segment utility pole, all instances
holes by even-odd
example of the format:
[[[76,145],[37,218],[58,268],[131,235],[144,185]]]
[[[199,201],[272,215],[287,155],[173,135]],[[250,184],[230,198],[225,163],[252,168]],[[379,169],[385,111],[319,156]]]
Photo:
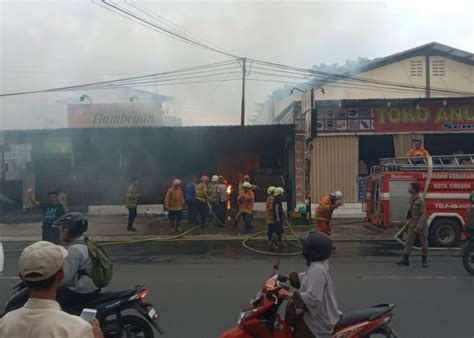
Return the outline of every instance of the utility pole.
[[[243,127],[245,124],[245,86],[246,66],[246,58],[242,58],[242,92],[241,111],[241,126]]]

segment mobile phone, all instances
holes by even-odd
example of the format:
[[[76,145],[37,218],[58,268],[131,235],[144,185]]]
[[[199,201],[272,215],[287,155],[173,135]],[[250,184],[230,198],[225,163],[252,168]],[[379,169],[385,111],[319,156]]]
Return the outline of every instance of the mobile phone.
[[[82,312],[80,317],[84,320],[88,322],[90,322],[96,317],[97,311],[96,309],[84,308]]]

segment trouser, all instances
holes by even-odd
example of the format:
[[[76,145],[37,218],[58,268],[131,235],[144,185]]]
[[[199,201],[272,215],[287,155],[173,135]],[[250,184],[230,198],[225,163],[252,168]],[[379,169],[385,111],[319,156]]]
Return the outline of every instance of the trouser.
[[[275,223],[271,224],[268,224],[268,231],[267,235],[269,240],[276,241],[281,241],[283,232],[283,227],[282,223]]]
[[[323,232],[330,236],[331,236],[331,227],[329,222],[327,221],[317,220],[317,226],[321,232]]]
[[[226,210],[227,202],[225,201],[221,202],[220,201],[217,205],[215,214],[220,223],[225,224],[226,212]]]
[[[81,305],[86,305],[87,302],[91,301],[96,298],[100,293],[99,289],[93,292],[85,294],[78,293],[70,291],[67,287],[60,287],[57,292],[57,299],[62,308],[66,308],[65,309],[77,307]]]
[[[208,203],[206,202],[197,201],[196,204],[196,210],[197,216],[199,219],[201,227],[205,226],[209,214],[209,210]]]
[[[241,215],[244,223],[245,230],[248,232],[251,231],[253,227],[252,226],[252,216],[251,214],[243,213],[242,211]]]
[[[128,227],[131,228],[133,227],[133,223],[135,219],[137,216],[137,208],[129,208],[129,214],[128,223]]]
[[[417,237],[419,237],[421,245],[421,251],[423,256],[427,256],[428,254],[428,246],[427,233],[426,229],[422,229],[419,233],[414,226],[409,226],[408,229],[406,242],[404,252],[404,254],[410,254],[412,250],[414,242]]]
[[[58,229],[54,229],[51,224],[45,223],[43,223],[42,228],[42,240],[51,242],[55,244],[60,244],[60,236],[59,231]]]
[[[188,212],[188,223],[191,225],[195,225],[196,223],[196,202],[194,201],[187,201],[186,204],[187,204]]]

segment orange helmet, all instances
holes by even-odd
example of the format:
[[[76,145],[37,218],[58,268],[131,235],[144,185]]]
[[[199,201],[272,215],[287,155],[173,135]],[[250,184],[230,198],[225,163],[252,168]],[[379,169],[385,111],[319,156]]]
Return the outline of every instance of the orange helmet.
[[[245,180],[250,180],[250,175],[246,174],[248,175],[244,175],[243,178]]]

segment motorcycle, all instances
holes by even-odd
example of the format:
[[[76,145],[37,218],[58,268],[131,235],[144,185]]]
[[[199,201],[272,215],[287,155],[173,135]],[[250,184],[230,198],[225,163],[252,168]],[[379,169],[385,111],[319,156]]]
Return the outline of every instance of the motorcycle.
[[[280,307],[286,299],[279,297],[278,291],[281,289],[289,290],[291,286],[287,285],[288,277],[278,274],[279,262],[276,262],[273,273],[265,282],[261,291],[257,293],[256,297],[251,300],[249,304],[242,309],[237,323],[238,327],[233,328],[223,333],[219,338],[292,338],[293,334],[292,330],[288,322],[283,318],[278,313]],[[396,338],[397,336],[393,329],[390,328],[389,324],[394,316],[393,311],[395,306],[391,304],[382,304],[368,308],[350,311],[343,313],[339,322],[337,325],[333,334],[333,338],[356,338],[361,337],[365,338],[374,335],[381,335],[388,338]]]
[[[474,275],[474,225],[470,226],[466,225],[465,229],[466,237],[466,241],[465,245],[463,249],[463,265],[466,271],[473,275]]]
[[[93,300],[77,307],[64,308],[65,312],[79,316],[84,308],[96,309],[97,313],[96,317],[100,323],[100,325],[105,337],[109,338],[128,337],[133,337],[154,338],[154,330],[161,334],[164,334],[158,323],[159,316],[152,304],[145,301],[149,291],[142,286],[138,285],[131,289],[118,292],[105,292],[100,294]],[[23,306],[29,298],[29,290],[23,282],[14,287],[13,292],[6,304],[5,311],[0,317],[1,318],[7,313]],[[134,309],[140,316],[134,315],[128,313],[129,309]],[[127,314],[123,314],[126,310]]]

